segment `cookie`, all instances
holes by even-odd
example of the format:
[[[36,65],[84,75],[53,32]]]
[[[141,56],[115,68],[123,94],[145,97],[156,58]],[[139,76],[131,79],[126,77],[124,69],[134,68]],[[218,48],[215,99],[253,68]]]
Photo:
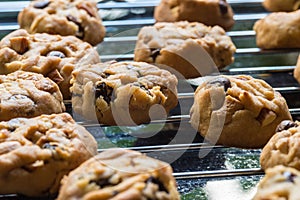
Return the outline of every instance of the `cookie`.
[[[253,199],[254,200],[290,200],[297,200],[299,199],[299,195],[300,179],[300,172],[297,170],[293,168],[285,167],[280,165],[273,168],[271,168],[267,169],[266,173],[262,180],[259,182],[258,186],[257,191]]]
[[[299,84],[300,82],[300,56],[299,54],[297,61],[296,66],[293,73],[294,78],[298,81]]]
[[[74,199],[100,199],[105,200],[112,199],[116,200],[129,199],[168,200],[179,200],[180,198],[176,186],[175,178],[172,175],[172,169],[169,164],[147,156],[135,151],[120,149],[108,149],[85,162],[76,169],[72,171],[69,175],[62,180],[62,185],[57,200]]]
[[[190,23],[186,21],[181,22],[169,23],[160,22],[152,26],[143,27],[139,32],[134,54],[134,60],[157,64],[158,65],[166,65],[174,69],[186,78],[194,78],[205,74],[210,66],[210,63],[204,62],[209,59],[213,63],[220,69],[234,62],[234,55],[236,48],[230,37],[226,35],[225,31],[220,26],[209,27],[197,22]]]
[[[281,121],[286,119],[290,120],[291,116],[285,99],[268,84],[263,80],[252,78],[251,76],[243,75],[229,76],[221,75],[219,76],[210,77],[206,80],[196,89],[194,99],[194,104],[192,105],[190,113],[191,117],[191,125],[206,139],[210,142],[227,146],[246,148],[260,148],[265,145],[275,132],[277,126]]]
[[[19,29],[5,36],[0,42],[0,74],[7,74],[19,70],[34,72],[42,74],[48,77],[58,84],[63,95],[64,99],[70,99],[70,90],[69,92],[70,85],[71,73],[75,68],[77,64],[82,64],[97,63],[101,61],[96,50],[89,44],[73,36],[64,36],[45,34],[47,33],[39,34],[29,34],[25,29]]]
[[[31,34],[38,33],[43,33],[56,34],[64,36],[72,35],[93,45],[97,45],[98,43],[102,42],[105,35],[105,27],[103,26],[101,18],[98,12],[97,6],[97,2],[93,0],[34,0],[18,14],[18,21],[20,28],[25,29]]]
[[[70,171],[77,167],[82,163],[97,154],[97,145],[95,140],[91,134],[83,127],[75,123],[71,116],[65,112],[61,114],[43,115],[38,117],[29,119],[25,118],[16,118],[6,122],[0,122],[0,194],[20,194],[28,196],[43,196],[57,193],[60,185],[60,180]]]
[[[265,169],[273,167],[277,165],[282,165],[295,168],[300,170],[300,159],[299,161],[300,155],[299,149],[300,141],[300,122],[295,122],[287,120],[283,120],[278,127],[275,134],[269,141],[263,149],[261,153],[260,160],[261,165],[262,169]]]
[[[272,12],[276,12],[283,11],[288,12],[298,10],[300,7],[300,0],[264,0],[263,3],[264,8],[269,11]]]
[[[222,27],[226,30],[231,29],[235,22],[233,18],[234,14],[230,5],[224,0],[161,0],[160,4],[156,7],[154,13],[154,17],[157,22],[171,22],[182,21],[199,22],[211,26],[218,25]]]
[[[261,19],[255,22],[254,27],[253,27],[256,33],[256,42],[257,46],[263,49],[268,49],[291,48],[300,48],[300,37],[299,39],[300,31],[300,10],[292,12],[276,12],[272,13]]]
[[[100,63],[81,67],[73,72],[71,92],[72,92],[72,104],[74,112],[85,117],[83,118],[94,120],[96,117],[101,124],[116,125],[133,125],[147,123],[152,119],[163,117],[173,108],[177,105],[177,78],[168,71],[160,69],[155,66],[141,62],[132,62],[114,62]]]
[[[47,114],[60,113],[66,110],[64,105],[62,95],[56,83],[40,74],[29,72],[20,71],[16,71],[7,75],[0,75],[0,121],[6,121],[18,117],[24,117],[29,118],[38,116],[42,114]]]

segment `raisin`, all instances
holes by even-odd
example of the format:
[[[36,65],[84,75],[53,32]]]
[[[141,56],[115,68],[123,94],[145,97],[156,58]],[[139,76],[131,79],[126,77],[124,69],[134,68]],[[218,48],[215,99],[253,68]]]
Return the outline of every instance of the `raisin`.
[[[47,56],[53,56],[61,58],[65,58],[66,57],[65,54],[60,51],[52,51],[48,53]]]
[[[229,88],[231,87],[231,83],[229,79],[224,77],[219,77],[217,78],[212,80],[208,82],[210,85],[216,85],[223,86],[224,88],[225,93],[228,89]]]
[[[47,0],[45,1],[40,1],[36,2],[33,6],[35,7],[33,8],[41,9],[46,8],[50,3],[51,2]]]
[[[110,104],[112,97],[113,92],[113,88],[107,85],[103,82],[100,82],[102,83],[96,85],[95,94],[95,98],[99,98],[101,96],[105,100],[107,104]]]
[[[228,5],[226,1],[222,0],[220,0],[219,3],[219,7],[222,15],[226,15],[228,12]]]
[[[289,120],[285,120],[283,121],[277,126],[276,131],[276,132],[280,132],[284,130],[288,130],[290,128],[299,126],[294,122]]]

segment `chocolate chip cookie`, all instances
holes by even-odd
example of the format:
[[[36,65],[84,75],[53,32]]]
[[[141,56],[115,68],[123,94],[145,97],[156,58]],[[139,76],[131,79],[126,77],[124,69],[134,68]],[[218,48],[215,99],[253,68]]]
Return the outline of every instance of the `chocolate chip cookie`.
[[[254,24],[254,29],[256,33],[256,40],[257,46],[263,49],[268,49],[291,48],[300,48],[300,10],[292,12],[274,12],[259,20]]]
[[[154,18],[159,22],[167,22],[184,21],[186,20],[192,22],[200,22],[210,26],[218,25],[222,27],[226,30],[228,30],[234,25],[234,21],[233,16],[234,14],[230,5],[224,0],[161,0],[160,4],[155,8],[154,14]]]
[[[295,200],[299,199],[300,176],[300,172],[297,170],[293,168],[286,167],[279,165],[275,167],[267,169],[266,172],[265,176],[259,183],[257,191],[253,199],[254,200],[280,200],[278,199],[287,200]]]
[[[105,200],[112,199],[116,200],[127,199],[169,200],[179,200],[180,198],[176,186],[175,178],[172,175],[172,169],[169,164],[146,156],[138,152],[129,150],[119,149],[110,149],[103,152],[83,163],[81,166],[74,170],[66,177],[62,181],[62,185],[57,200],[74,199],[100,199]]]
[[[221,75],[219,76],[209,77],[199,86],[195,92],[194,103],[190,111],[192,125],[205,139],[214,144],[221,144],[227,146],[246,148],[260,148],[265,145],[275,132],[277,125],[283,120],[290,120],[291,118],[286,101],[278,92],[274,91],[272,87],[263,80],[253,78],[250,76],[243,75],[229,76]]]
[[[158,64],[161,68],[163,64],[174,69],[186,78],[194,78],[202,75],[206,75],[206,72],[212,70],[210,69],[212,63],[220,69],[230,64],[234,61],[234,55],[236,48],[230,37],[226,35],[225,31],[220,26],[208,27],[201,23],[195,22],[190,23],[186,21],[170,23],[156,23],[155,25],[143,27],[139,32],[134,54],[134,60]]]
[[[288,12],[298,10],[300,7],[300,0],[264,0],[263,3],[264,8],[268,10],[268,11],[275,12],[283,11]]]
[[[63,102],[63,98],[58,86],[51,79],[47,78],[40,74],[29,72],[20,71],[16,71],[7,75],[0,75],[0,121],[6,121],[18,117],[24,117],[29,118],[38,116],[42,114],[47,114],[60,113],[66,110]]]
[[[40,196],[49,195],[57,193],[60,185],[60,180],[70,171],[77,167],[83,162],[97,154],[97,145],[95,140],[91,134],[83,127],[75,123],[71,116],[65,112],[61,114],[43,115],[31,119],[24,118],[16,118],[6,122],[0,122],[0,194],[20,194],[28,196]]]
[[[293,73],[294,77],[298,82],[299,84],[300,82],[300,56],[299,54],[297,61],[296,66]]]
[[[0,41],[0,74],[7,74],[19,70],[34,72],[42,74],[48,77],[58,84],[63,95],[64,99],[70,99],[70,80],[72,71],[74,70],[77,64],[82,64],[97,63],[101,61],[96,50],[89,44],[73,36],[68,36],[50,35],[45,33],[41,34],[29,34],[25,29],[19,29],[9,34]]]
[[[281,122],[276,131],[276,133],[269,141],[263,149],[261,155],[260,159],[261,167],[265,169],[273,167],[277,165],[282,165],[295,168],[300,170],[300,159],[299,161],[300,155],[299,149],[300,141],[300,123],[296,121],[296,122],[286,120]]]
[[[72,35],[78,37],[78,38],[90,43],[91,45],[95,45],[101,42],[105,35],[105,28],[102,24],[102,21],[98,12],[97,5],[96,1],[92,0],[34,0],[26,7],[20,12],[18,16],[18,21],[21,29],[26,29],[30,34],[37,33],[43,33],[56,34],[65,36]]]
[[[71,81],[73,85],[71,88],[72,96],[72,104],[74,112],[80,114],[86,119],[97,120],[102,124],[115,125],[133,125],[147,123],[152,119],[166,117],[170,110],[177,105],[177,78],[169,72],[149,64],[141,62],[132,62],[110,62],[84,66],[75,70]]]

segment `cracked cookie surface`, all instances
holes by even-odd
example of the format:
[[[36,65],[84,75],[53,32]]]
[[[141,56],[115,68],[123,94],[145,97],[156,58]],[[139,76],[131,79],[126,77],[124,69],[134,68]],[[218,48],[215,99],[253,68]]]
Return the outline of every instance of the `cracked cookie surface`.
[[[70,99],[70,80],[72,71],[76,68],[76,64],[82,64],[97,63],[101,61],[96,50],[89,44],[73,36],[68,36],[50,35],[45,33],[29,34],[25,29],[19,29],[5,36],[0,42],[0,74],[7,74],[19,70],[34,72],[42,74],[47,77],[48,77],[58,84],[63,95],[64,99]]]
[[[71,172],[69,175],[62,180],[62,185],[57,200],[76,199],[88,200],[91,199],[99,199],[106,200],[110,199],[114,200],[129,199],[137,199],[142,200],[146,199],[151,200],[179,200],[180,198],[176,185],[175,179],[172,175],[172,169],[169,164],[146,156],[136,151],[120,149],[108,149],[85,162],[79,167]]]
[[[199,22],[211,26],[218,25],[222,27],[226,30],[228,30],[234,25],[234,21],[233,16],[234,14],[231,7],[226,0],[161,0],[160,4],[156,7],[154,13],[154,17],[157,22],[173,22],[180,21]]]
[[[298,10],[300,7],[300,0],[264,0],[263,3],[264,8],[265,8],[269,11],[274,12],[278,12],[283,11],[288,12]]]
[[[31,119],[24,118],[16,118],[6,122],[0,122],[0,194],[21,194],[27,196],[43,196],[57,193],[60,185],[60,180],[70,171],[77,167],[86,160],[97,154],[97,143],[91,134],[83,127],[75,123],[71,116],[65,112],[61,114],[43,115]]]
[[[265,169],[273,167],[277,165],[282,165],[295,168],[300,170],[300,154],[299,150],[300,140],[300,124],[297,120],[296,122],[286,120],[281,122],[276,131],[276,133],[269,141],[262,150],[260,158],[261,168]]]
[[[63,98],[58,86],[51,79],[47,78],[40,74],[29,72],[20,71],[16,71],[7,75],[0,75],[0,121],[6,121],[18,117],[24,117],[29,118],[38,116],[42,114],[47,114],[60,113],[65,111],[65,106],[63,102]]]
[[[20,27],[27,30],[30,34],[37,33],[43,33],[56,34],[64,36],[72,35],[78,37],[78,38],[90,43],[91,45],[95,45],[101,42],[105,35],[105,29],[103,25],[102,26],[102,21],[98,12],[97,5],[96,1],[90,0],[34,0],[26,7],[20,12],[18,16],[18,20]]]
[[[139,32],[134,54],[134,60],[156,64],[160,66],[165,65],[170,67],[166,69],[173,68],[186,78],[194,78],[205,74],[212,69],[206,69],[211,67],[210,63],[206,63],[207,59],[218,68],[223,68],[234,61],[234,55],[236,48],[230,37],[226,35],[225,31],[220,26],[208,27],[203,24],[195,22],[190,23],[186,21],[181,22],[169,23],[160,22],[152,26],[143,27]]]
[[[292,12],[276,12],[272,13],[261,19],[255,22],[253,29],[255,30],[256,34],[256,40],[257,46],[263,49],[268,49],[291,48],[300,48],[300,37],[299,39],[300,31],[300,10]]]
[[[254,200],[277,200],[281,199],[282,200],[298,200],[299,198],[300,176],[300,172],[297,170],[293,168],[289,167],[285,167],[281,165],[279,165],[272,168],[267,169],[265,175],[259,183],[258,186],[257,191],[253,199]]]
[[[106,63],[100,63],[92,65],[83,66],[73,72],[73,77],[71,81],[73,85],[71,88],[72,96],[72,103],[74,111],[87,119],[96,120],[103,124],[114,125],[133,125],[147,123],[152,119],[161,118],[166,117],[170,110],[177,105],[177,78],[169,72],[149,64],[141,62],[108,62]]]
[[[205,138],[212,143],[245,148],[259,148],[265,145],[275,132],[277,126],[282,120],[291,119],[286,100],[267,83],[263,80],[257,79],[245,75],[229,76],[222,75],[214,77],[209,77],[199,86],[195,92],[194,103],[190,112],[192,126]]]

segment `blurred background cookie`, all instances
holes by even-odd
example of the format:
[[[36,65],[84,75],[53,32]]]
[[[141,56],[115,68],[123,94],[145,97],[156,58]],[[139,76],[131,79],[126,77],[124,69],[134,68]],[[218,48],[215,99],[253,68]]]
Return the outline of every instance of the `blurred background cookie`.
[[[210,26],[218,25],[222,27],[226,30],[228,30],[234,25],[234,21],[233,16],[234,14],[230,5],[224,0],[161,0],[160,4],[156,7],[154,13],[154,17],[157,22],[167,22],[184,21],[186,20],[190,22],[200,22]]]
[[[220,26],[210,27],[198,22],[194,22],[190,23],[184,20],[184,22],[166,23],[163,22],[150,26],[143,27],[138,34],[138,39],[135,47],[134,56],[134,61],[153,63],[162,68],[166,67],[169,70],[173,68],[178,73],[186,78],[193,78],[206,75],[211,73],[211,68],[220,69],[234,62],[234,55],[236,48],[231,39]]]
[[[78,38],[90,43],[92,45],[96,45],[101,42],[102,42],[105,35],[105,27],[103,26],[101,18],[98,12],[97,6],[97,2],[93,0],[34,0],[18,14],[18,21],[20,28],[25,29],[31,34],[36,33],[41,33],[58,34],[64,36],[72,35],[78,37]]]
[[[65,106],[63,102],[63,98],[58,86],[50,78],[46,78],[41,74],[33,73],[31,72],[17,71],[6,75],[0,75],[0,121],[6,121],[18,117],[24,117],[29,118],[38,116],[42,114],[47,114],[60,113],[65,111]]]
[[[211,143],[244,148],[258,148],[263,147],[274,134],[277,126],[283,120],[291,118],[285,99],[267,83],[261,79],[257,79],[244,75],[229,76],[222,75],[214,77],[210,77],[199,86],[195,92],[195,100],[190,112],[191,118],[191,125],[204,137]]]
[[[112,199],[138,199],[161,200],[179,200],[180,197],[176,187],[176,183],[174,178],[172,175],[172,169],[169,164],[146,156],[136,151],[120,149],[110,149],[103,152],[83,163],[81,166],[74,170],[66,177],[62,181],[62,185],[57,200],[74,199],[101,199],[105,200]]]
[[[300,48],[300,10],[292,12],[276,12],[272,13],[261,19],[255,22],[253,29],[256,33],[256,42],[257,46],[263,49],[269,49],[292,48]]]
[[[83,127],[75,123],[71,116],[65,112],[61,114],[43,115],[38,117],[29,119],[23,118],[16,118],[6,122],[0,122],[0,194],[20,194],[31,197],[53,195],[57,193],[60,186],[60,180],[70,171],[77,167],[86,160],[97,154],[97,143],[91,134]]]
[[[268,11],[275,12],[283,11],[288,12],[298,10],[300,7],[300,0],[264,0],[263,3],[264,8],[268,10]]]

